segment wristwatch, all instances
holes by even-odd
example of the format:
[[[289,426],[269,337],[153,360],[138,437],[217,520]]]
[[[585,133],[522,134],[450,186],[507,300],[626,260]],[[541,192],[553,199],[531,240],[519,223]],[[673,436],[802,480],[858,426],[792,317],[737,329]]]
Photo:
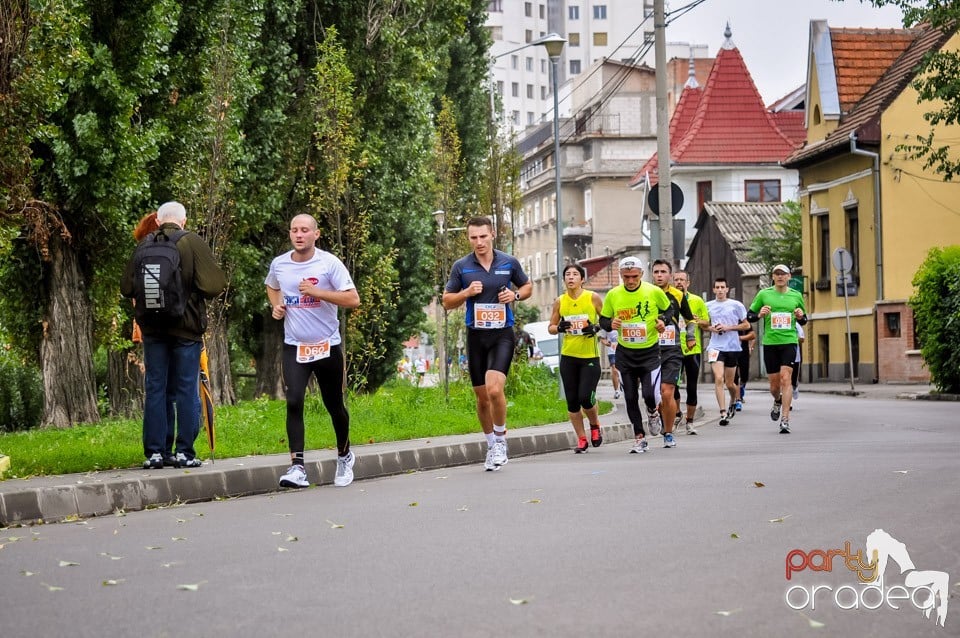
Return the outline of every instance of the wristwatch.
[[[520,302],[521,298],[519,291],[516,291],[515,294],[515,300]]]

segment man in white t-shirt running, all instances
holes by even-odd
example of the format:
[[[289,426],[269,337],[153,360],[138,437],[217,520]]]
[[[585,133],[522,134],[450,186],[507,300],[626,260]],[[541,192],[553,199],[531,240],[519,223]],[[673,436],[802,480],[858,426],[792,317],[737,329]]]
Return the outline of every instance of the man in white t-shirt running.
[[[727,426],[735,414],[735,403],[739,393],[739,388],[735,382],[735,378],[741,347],[738,330],[747,329],[750,324],[746,321],[747,312],[743,304],[736,300],[728,298],[729,287],[725,278],[719,277],[714,280],[713,292],[716,298],[706,303],[711,323],[703,329],[711,334],[707,350],[707,360],[711,367],[714,378],[716,399],[720,410],[720,426]],[[729,405],[725,399],[729,393]]]
[[[291,222],[289,234],[293,249],[277,257],[272,261],[265,283],[273,318],[284,322],[284,341],[282,357],[282,371],[286,400],[286,427],[292,465],[279,480],[280,487],[304,488],[309,486],[304,464],[305,429],[303,416],[306,387],[311,376],[316,377],[324,405],[331,417],[336,435],[338,457],[334,485],[344,488],[353,481],[354,455],[350,449],[349,434],[349,415],[344,402],[345,364],[339,327],[338,308],[358,308],[360,301],[356,288],[346,267],[336,256],[315,247],[320,234],[316,221],[311,215],[295,216]]]

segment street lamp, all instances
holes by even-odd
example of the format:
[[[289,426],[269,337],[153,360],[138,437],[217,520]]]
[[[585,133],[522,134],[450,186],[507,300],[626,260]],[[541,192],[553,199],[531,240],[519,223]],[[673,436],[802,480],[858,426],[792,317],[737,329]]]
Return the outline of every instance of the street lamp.
[[[447,328],[447,313],[442,303],[442,297],[444,284],[446,245],[445,210],[436,210],[432,214],[437,223],[437,242],[439,269],[440,275],[437,295],[436,314],[438,331],[442,331],[437,340],[439,372],[444,388],[445,401],[449,403],[449,385],[446,346]]]
[[[551,81],[553,94],[553,121],[555,184],[556,248],[556,267],[557,289],[558,296],[563,293],[563,282],[561,273],[563,266],[563,243],[560,160],[558,78],[558,63],[567,40],[558,34],[551,33],[531,43],[544,46],[551,61],[552,73]]]

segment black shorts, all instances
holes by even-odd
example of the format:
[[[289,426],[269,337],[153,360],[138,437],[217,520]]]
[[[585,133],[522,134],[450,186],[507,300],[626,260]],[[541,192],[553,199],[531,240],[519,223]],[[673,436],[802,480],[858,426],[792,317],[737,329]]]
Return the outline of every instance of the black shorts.
[[[782,367],[792,367],[797,355],[797,344],[782,344],[780,345],[764,345],[764,363],[768,374],[779,374]]]
[[[472,386],[476,387],[485,385],[486,371],[493,370],[508,374],[512,361],[517,337],[512,327],[506,327],[497,329],[467,329],[467,347],[468,365]]]
[[[661,383],[676,385],[678,384],[683,364],[683,355],[682,350],[678,347],[661,347]]]
[[[737,368],[738,366],[740,351],[719,351],[716,361],[724,364],[724,368]],[[709,350],[707,350],[707,360],[709,363]]]

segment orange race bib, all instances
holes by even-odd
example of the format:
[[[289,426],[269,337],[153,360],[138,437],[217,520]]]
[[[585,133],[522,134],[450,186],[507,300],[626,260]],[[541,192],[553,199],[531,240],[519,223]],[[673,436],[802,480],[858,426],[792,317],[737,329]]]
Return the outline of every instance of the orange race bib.
[[[296,361],[299,363],[309,363],[330,357],[330,343],[328,339],[317,343],[298,343]]]
[[[770,323],[771,329],[780,330],[789,330],[793,329],[792,324],[792,314],[787,312],[774,312],[770,314]]]
[[[674,346],[677,344],[676,335],[676,327],[673,325],[666,325],[662,333],[660,333],[659,342],[661,346]]]
[[[570,327],[567,332],[568,334],[575,335],[583,335],[583,330],[589,322],[589,317],[585,314],[578,315],[573,315],[563,318],[570,323]]]
[[[642,344],[646,342],[647,338],[647,328],[646,323],[622,323],[620,327],[620,337],[623,343]]]
[[[506,327],[507,316],[505,304],[499,303],[476,303],[474,306],[474,323],[472,327],[482,329],[494,329]]]

